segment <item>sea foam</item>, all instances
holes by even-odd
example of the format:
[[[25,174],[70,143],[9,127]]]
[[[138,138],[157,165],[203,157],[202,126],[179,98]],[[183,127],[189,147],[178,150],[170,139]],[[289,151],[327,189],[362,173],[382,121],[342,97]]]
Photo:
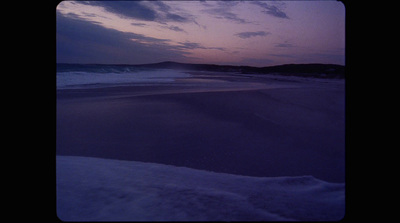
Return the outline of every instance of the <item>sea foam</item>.
[[[180,71],[165,69],[161,69],[157,70],[144,70],[136,71],[126,70],[125,72],[121,72],[117,70],[109,70],[105,71],[101,70],[97,71],[89,70],[91,71],[65,71],[57,72],[56,83],[57,89],[79,88],[98,87],[118,85],[143,84],[155,84],[170,83],[174,82],[178,78],[186,78],[191,76],[190,74]]]

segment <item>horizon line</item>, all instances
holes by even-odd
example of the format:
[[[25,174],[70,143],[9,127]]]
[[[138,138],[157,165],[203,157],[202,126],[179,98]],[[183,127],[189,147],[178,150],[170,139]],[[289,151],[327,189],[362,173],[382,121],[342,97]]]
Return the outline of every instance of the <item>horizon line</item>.
[[[102,65],[131,66],[150,65],[166,63],[184,64],[189,65],[204,65],[221,66],[242,67],[264,68],[269,67],[273,67],[289,65],[332,65],[345,67],[345,65],[328,63],[292,63],[276,65],[265,66],[261,66],[239,65],[233,65],[223,64],[225,65],[220,64],[194,63],[186,63],[171,61],[164,61],[160,62],[149,63],[135,64],[130,64],[120,63],[122,64],[116,63],[76,63],[60,62],[56,62],[56,64],[66,64],[87,65]]]

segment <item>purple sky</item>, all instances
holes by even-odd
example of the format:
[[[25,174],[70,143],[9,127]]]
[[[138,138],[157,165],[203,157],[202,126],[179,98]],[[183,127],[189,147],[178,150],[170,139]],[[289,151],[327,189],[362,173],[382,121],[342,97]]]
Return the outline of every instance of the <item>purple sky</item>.
[[[294,63],[327,63],[344,65],[345,43],[345,8],[341,2],[333,1],[98,1],[86,2],[64,1],[57,6],[56,16],[57,22],[57,63],[139,64],[172,61],[190,63],[207,63],[231,65],[267,66]]]

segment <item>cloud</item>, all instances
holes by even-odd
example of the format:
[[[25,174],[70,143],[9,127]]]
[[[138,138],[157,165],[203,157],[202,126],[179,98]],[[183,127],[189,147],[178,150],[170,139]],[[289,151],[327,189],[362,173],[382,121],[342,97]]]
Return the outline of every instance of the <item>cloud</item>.
[[[280,18],[289,19],[289,18],[286,13],[281,10],[281,9],[276,6],[262,2],[255,1],[250,3],[257,5],[261,7],[266,10],[261,11],[269,15],[271,15],[275,17]]]
[[[177,26],[170,25],[172,26],[165,27],[167,28],[174,31],[179,32],[186,32],[184,30]]]
[[[226,49],[222,47],[205,47],[202,45],[198,43],[192,42],[178,42],[180,45],[176,47],[180,49],[191,49],[189,50],[198,49],[209,49],[225,51]]]
[[[229,20],[239,24],[245,24],[252,23],[242,18],[238,17],[238,15],[232,12],[231,11],[232,7],[238,4],[238,2],[220,1],[218,1],[216,7],[215,5],[211,5],[207,3],[206,3],[202,5],[208,7],[207,9],[200,10],[203,12],[212,15],[216,18]]]
[[[227,51],[222,47],[205,46],[196,42],[180,42],[173,44],[171,40],[167,39],[155,38],[140,34],[128,32],[124,32],[104,27],[99,24],[85,20],[72,15],[65,15],[58,12],[56,15],[56,50],[57,63],[76,63],[131,64],[152,63],[156,61],[166,61],[172,58],[176,61],[188,61],[192,59],[196,59],[191,51],[197,49]],[[172,25],[163,27],[180,32],[181,28]],[[142,24],[131,24],[140,26]]]
[[[275,44],[275,47],[285,48],[289,48],[294,47],[294,45],[289,43],[288,42],[288,41],[283,42],[285,43],[279,43]]]
[[[177,42],[181,45],[178,47],[186,49],[193,49],[204,48],[203,46],[198,43],[190,42]]]
[[[177,14],[171,13],[166,13],[164,17],[164,20],[168,22],[180,22],[184,23],[185,22],[189,22],[190,20],[188,18],[181,16]]]
[[[92,1],[86,2],[82,1],[84,2],[80,2],[80,4],[85,4],[99,6],[103,7],[106,11],[119,15],[120,17],[140,20],[147,21],[154,21],[157,17],[157,12],[150,8],[144,5],[137,1],[120,1],[116,2],[112,1]]]
[[[139,34],[123,32],[116,30],[106,28],[98,24],[57,13],[56,34],[56,57],[58,63],[120,63],[133,64],[148,63],[156,61],[164,61],[172,59],[186,61],[188,52],[184,48],[180,48],[172,45],[169,39],[162,39],[150,37]]]
[[[249,22],[244,19],[240,18],[235,14],[231,12],[226,11],[218,9],[217,10],[216,8],[215,13],[219,15],[215,17],[217,18],[221,18],[233,21],[237,23],[244,24]]]
[[[148,6],[152,8],[157,14],[157,19],[155,20],[161,23],[170,22],[177,22],[182,23],[191,22],[192,20],[191,16],[182,12],[178,12],[181,14],[176,14],[176,9],[171,8],[171,7],[163,2],[157,1],[149,1],[151,2],[146,2]]]
[[[130,24],[134,26],[138,26],[143,27],[147,25],[144,23],[132,23]]]
[[[103,7],[106,11],[119,15],[120,17],[133,19],[145,21],[154,21],[162,23],[169,22],[179,22],[183,23],[188,22],[192,22],[193,20],[189,14],[181,15],[174,13],[172,8],[166,4],[162,2],[156,1],[145,2],[139,1],[90,1],[88,2],[83,2],[80,4],[87,4],[92,5],[99,6]]]
[[[269,32],[259,31],[257,32],[246,32],[236,33],[235,36],[239,36],[237,37],[244,39],[257,36],[265,36],[270,34]]]

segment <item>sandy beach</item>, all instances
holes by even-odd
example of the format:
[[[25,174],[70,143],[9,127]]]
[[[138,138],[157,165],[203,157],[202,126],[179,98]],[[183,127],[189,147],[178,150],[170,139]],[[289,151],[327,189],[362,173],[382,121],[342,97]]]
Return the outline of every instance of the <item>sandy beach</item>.
[[[279,80],[272,78],[268,79],[248,76],[213,75],[197,73],[190,78],[180,79],[175,84],[124,86],[101,88],[69,89],[57,90],[57,100],[56,155],[83,156],[158,163],[233,174],[266,177],[310,175],[329,182],[344,182],[344,130],[344,81],[306,81],[309,79],[295,79],[287,77]]]
[[[55,184],[56,188],[55,210],[58,221],[238,221],[337,221],[348,218],[347,192],[346,158],[345,131],[345,79],[351,75],[346,44],[346,4],[338,1],[63,1],[56,5],[56,72],[55,76],[56,114]]]

